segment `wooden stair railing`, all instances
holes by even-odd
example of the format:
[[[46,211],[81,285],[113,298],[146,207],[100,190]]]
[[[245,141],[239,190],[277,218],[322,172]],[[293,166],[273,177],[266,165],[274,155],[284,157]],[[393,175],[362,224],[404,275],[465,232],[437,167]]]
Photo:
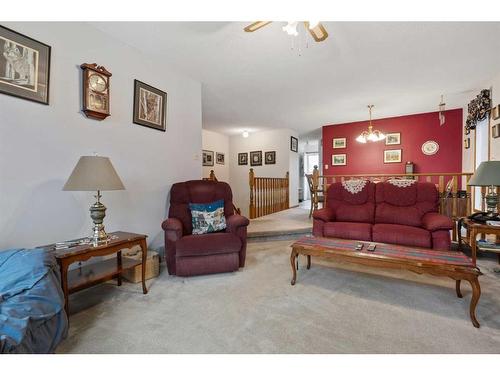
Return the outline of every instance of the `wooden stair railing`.
[[[285,178],[265,177],[256,177],[252,167],[249,172],[250,201],[249,210],[250,219],[252,219],[270,214],[284,210],[289,208],[289,172],[286,172]]]
[[[380,182],[395,178],[403,178],[414,179],[418,181],[433,182],[438,189],[439,195],[439,212],[451,218],[455,221],[460,217],[470,215],[472,211],[472,189],[468,184],[473,173],[439,173],[387,174],[364,174],[342,175],[320,175],[317,166],[315,166],[312,177],[313,191],[323,190],[325,194],[329,186],[333,183],[355,178],[364,178],[371,181]],[[318,210],[318,194],[314,192],[312,198],[313,200],[314,210]],[[458,193],[459,187],[464,185],[464,178],[465,180],[465,194],[460,197]],[[456,226],[454,226],[453,233],[453,238],[456,239]]]
[[[214,170],[211,170],[208,178],[203,178],[203,180],[214,181],[216,181],[217,183],[218,180],[214,172]],[[241,211],[239,207],[238,209],[232,202],[233,206],[233,208],[236,214],[241,215]]]

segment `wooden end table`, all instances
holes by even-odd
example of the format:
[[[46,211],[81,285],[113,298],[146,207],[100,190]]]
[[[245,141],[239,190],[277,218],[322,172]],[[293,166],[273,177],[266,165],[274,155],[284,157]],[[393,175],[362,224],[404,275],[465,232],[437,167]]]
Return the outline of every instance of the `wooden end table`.
[[[118,231],[109,234],[110,238],[107,243],[95,247],[90,244],[79,245],[65,249],[55,249],[54,245],[43,246],[46,248],[53,248],[55,258],[56,258],[60,268],[62,289],[64,294],[65,302],[65,310],[69,317],[69,294],[79,291],[97,284],[106,281],[116,278],[119,286],[122,284],[121,275],[124,270],[130,269],[140,264],[142,265],[142,289],[144,294],[148,293],[145,282],[145,277],[147,250],[146,235]],[[96,263],[87,265],[68,271],[69,266],[73,263],[87,260],[93,257],[103,256],[111,254],[117,254],[116,258],[112,258]],[[123,260],[121,250],[139,245],[141,247],[142,253],[142,260],[137,260],[125,258]]]
[[[458,220],[457,226],[458,240],[459,249],[461,250],[463,242],[464,243],[470,246],[472,251],[472,258],[475,266],[476,263],[477,249],[478,249],[476,240],[478,235],[481,235],[484,239],[486,234],[495,235],[496,244],[500,244],[500,227],[496,227],[484,224],[474,222],[468,218],[462,218]],[[485,251],[489,251],[496,252],[498,257],[498,262],[500,265],[500,251],[493,249],[485,249]],[[466,229],[466,236],[461,236],[461,228],[463,225]]]

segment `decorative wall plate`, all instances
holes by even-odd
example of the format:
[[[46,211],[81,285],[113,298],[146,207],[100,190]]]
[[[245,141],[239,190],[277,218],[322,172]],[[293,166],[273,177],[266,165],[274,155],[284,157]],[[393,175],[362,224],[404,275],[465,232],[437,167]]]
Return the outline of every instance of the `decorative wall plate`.
[[[437,142],[430,140],[432,141],[426,141],[421,147],[423,154],[428,155],[433,155],[437,153],[439,149],[439,146]]]

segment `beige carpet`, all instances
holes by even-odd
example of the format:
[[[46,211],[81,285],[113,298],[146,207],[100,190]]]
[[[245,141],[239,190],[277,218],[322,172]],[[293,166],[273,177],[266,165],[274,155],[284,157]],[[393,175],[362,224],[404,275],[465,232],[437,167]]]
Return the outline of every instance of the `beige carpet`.
[[[261,217],[251,220],[247,230],[249,238],[265,238],[271,236],[276,237],[274,236],[311,233],[313,220],[309,218],[309,207],[302,205],[300,206],[289,209]]]
[[[150,293],[142,296],[139,284],[128,284],[118,287],[108,283],[72,295],[71,302],[74,313],[70,318],[69,336],[58,349],[58,353],[500,353],[500,275],[491,271],[496,265],[494,259],[482,260],[479,265],[485,274],[480,279],[483,293],[478,305],[477,316],[482,325],[480,329],[474,328],[469,319],[468,310],[471,293],[469,284],[463,286],[464,299],[456,298],[453,280],[400,272],[371,270],[362,272],[350,270],[353,266],[338,267],[331,263],[314,259],[311,270],[305,270],[303,258],[296,286],[290,286],[289,241],[249,243],[246,268],[236,273],[185,278],[171,277],[165,272],[149,283]]]

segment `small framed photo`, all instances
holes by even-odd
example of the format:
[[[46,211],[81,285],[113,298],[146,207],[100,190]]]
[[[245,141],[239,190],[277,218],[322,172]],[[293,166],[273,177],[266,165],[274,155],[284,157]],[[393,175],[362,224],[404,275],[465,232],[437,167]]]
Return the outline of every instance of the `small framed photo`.
[[[387,134],[386,135],[385,144],[388,145],[397,145],[401,144],[401,133],[389,133]]]
[[[465,149],[469,149],[470,147],[470,138],[466,138],[465,140],[464,138],[464,147]]]
[[[238,153],[238,165],[248,165],[248,153],[244,152],[246,153]]]
[[[162,131],[166,131],[166,126],[165,122],[167,101],[167,93],[137,80],[134,80],[134,95],[133,118],[133,123]]]
[[[269,152],[265,152],[265,164],[276,164],[276,151],[267,151]]]
[[[250,165],[253,166],[261,166],[262,164],[262,151],[253,151],[251,152],[250,153]]]
[[[298,139],[295,137],[291,136],[290,143],[290,147],[291,151],[296,152],[298,152]]]
[[[41,42],[2,26],[0,26],[0,47],[2,51],[0,55],[0,92],[9,95],[36,102],[49,105],[49,86],[51,47]]]
[[[213,151],[203,150],[202,153],[202,158],[203,162],[202,165],[205,166],[214,166],[214,153]]]
[[[395,150],[384,150],[384,163],[400,163],[402,160],[402,151],[401,149],[397,149]]]
[[[491,110],[491,116],[493,120],[496,120],[500,118],[500,105],[496,105],[498,106],[494,106]]]
[[[332,145],[334,149],[339,149],[346,148],[346,138],[333,138],[333,145]]]
[[[217,152],[216,155],[216,163],[219,164],[224,165],[225,163],[225,155],[226,154],[222,153]]]
[[[346,154],[336,154],[332,155],[332,166],[345,166],[346,164]]]
[[[497,138],[500,137],[500,124],[497,124],[492,126],[492,136],[493,138]]]

